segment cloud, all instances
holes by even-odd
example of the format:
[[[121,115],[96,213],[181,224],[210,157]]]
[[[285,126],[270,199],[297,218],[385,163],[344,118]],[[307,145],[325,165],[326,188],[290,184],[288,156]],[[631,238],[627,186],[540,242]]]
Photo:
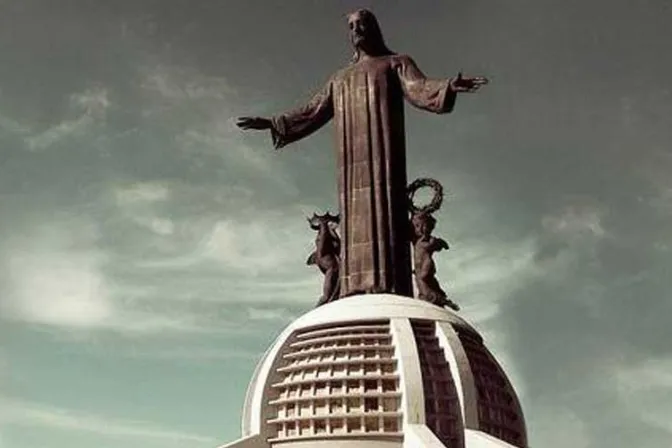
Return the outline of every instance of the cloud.
[[[309,208],[303,205],[294,205],[288,208],[269,204],[270,208],[261,211],[255,202],[255,193],[247,188],[239,187],[230,189],[226,186],[196,185],[173,181],[169,182],[145,182],[113,186],[111,190],[112,208],[110,212],[115,216],[118,224],[132,223],[138,226],[127,238],[138,238],[134,249],[142,250],[142,255],[128,261],[139,268],[158,270],[217,267],[222,271],[234,272],[239,276],[246,273],[250,276],[286,270],[287,265],[302,266],[313,244],[314,233],[308,227],[303,218]]]
[[[9,117],[0,114],[0,127],[3,131],[7,131],[12,134],[25,134],[29,132],[28,128],[17,121]]]
[[[142,78],[141,87],[149,92],[153,92],[166,100],[180,102],[187,100],[197,101],[202,100],[226,100],[236,93],[223,77],[208,76],[190,67],[158,63],[145,65],[140,69]]]
[[[287,323],[292,321],[298,316],[284,308],[276,308],[266,309],[250,307],[247,310],[248,315],[251,320],[264,321],[278,321]]]
[[[187,158],[196,168],[206,168],[206,164],[216,164],[222,172],[236,177],[237,182],[261,182],[279,187],[286,191],[296,192],[296,187],[287,175],[281,161],[272,155],[270,137],[266,138],[264,147],[253,146],[246,141],[243,132],[234,125],[235,117],[243,102],[238,93],[223,77],[206,74],[192,68],[173,64],[157,63],[140,67],[140,92],[142,116],[164,126],[169,125],[168,131],[172,137],[170,143],[182,158]]]
[[[51,146],[61,140],[85,129],[92,123],[92,119],[89,115],[85,114],[74,119],[64,121],[48,128],[47,130],[39,132],[30,136],[26,137],[25,142],[29,150],[43,150]]]
[[[523,284],[535,281],[545,275],[545,269],[537,264],[535,256],[539,238],[533,235],[518,241],[503,242],[490,235],[471,236],[460,239],[459,244],[455,243],[448,252],[439,254],[436,260],[439,281],[443,284],[448,295],[461,306],[460,314],[478,329],[513,383],[519,396],[522,400],[528,391],[516,361],[511,355],[509,333],[496,324],[502,312],[515,297],[515,291]],[[459,228],[456,233],[461,233]]]
[[[8,382],[9,372],[9,364],[7,354],[4,349],[0,349],[0,392],[4,389]]]
[[[100,86],[99,86],[72,94],[70,98],[70,104],[75,108],[82,111],[85,115],[97,118],[104,118],[106,111],[110,108],[111,104],[108,90]]]
[[[217,221],[212,228],[201,249],[204,256],[209,257],[223,264],[230,269],[258,273],[266,271],[287,269],[288,264],[299,266],[295,262],[303,258],[302,254],[296,252],[297,240],[308,242],[312,234],[305,232],[300,220],[293,222],[284,217],[269,213],[265,218],[260,216],[253,222],[245,222],[233,219]]]
[[[491,190],[485,187],[481,180],[463,172],[449,170],[437,173],[436,178],[441,180],[447,193],[443,206],[437,214],[437,228],[434,233],[448,241],[451,249],[434,255],[437,266],[437,277],[448,294],[461,306],[462,312],[470,321],[481,324],[498,315],[502,303],[510,299],[510,293],[520,285],[540,275],[540,269],[535,258],[540,232],[509,235],[507,225],[491,225],[507,218],[499,213]],[[417,203],[426,203],[430,199],[418,197]],[[459,215],[453,215],[453,210],[460,210]]]
[[[147,291],[152,295],[160,295],[164,301],[214,302],[219,303],[253,302],[298,303],[312,302],[319,295],[321,276],[318,270],[305,265],[305,261],[312,249],[313,235],[301,219],[295,219],[285,213],[268,211],[250,215],[245,212],[225,220],[217,216],[184,217],[172,219],[173,232],[166,242],[162,252],[127,261],[138,272],[142,272],[149,278],[162,278],[161,284],[155,284],[159,291]],[[173,281],[165,275],[179,275],[180,281]],[[261,318],[257,312],[246,316],[251,319]],[[147,215],[146,220],[158,219]]]
[[[115,317],[98,326],[98,330],[107,330],[127,336],[164,336],[168,333],[197,334],[211,335],[218,334],[227,334],[241,331],[239,327],[234,325],[227,325],[227,322],[222,322],[192,313],[188,314],[171,313],[164,311],[139,311],[130,306],[125,310],[118,310]]]
[[[231,329],[223,322],[218,322],[208,316],[145,305],[133,299],[148,293],[146,288],[131,288],[132,284],[118,285],[115,277],[110,277],[107,268],[114,260],[113,254],[104,251],[100,242],[100,229],[90,221],[86,221],[81,217],[54,220],[49,224],[25,230],[23,236],[16,235],[11,244],[4,248],[0,261],[5,267],[8,281],[0,287],[3,293],[0,299],[0,308],[5,318],[30,323],[71,330],[104,330],[131,336],[153,335],[167,332],[196,333],[225,333]]]
[[[111,103],[108,97],[108,92],[105,88],[99,87],[93,88],[72,94],[69,99],[70,109],[69,114],[75,116],[72,118],[68,118],[42,131],[29,131],[24,140],[28,149],[34,151],[38,151],[46,149],[64,139],[68,137],[79,135],[96,123],[100,122],[105,119],[106,111],[110,108]]]
[[[176,137],[181,151],[192,156],[207,154],[217,155],[230,166],[238,169],[249,170],[271,181],[281,183],[285,188],[294,189],[284,173],[278,170],[277,158],[273,157],[270,145],[270,139],[268,142],[269,148],[257,148],[245,143],[240,131],[233,124],[229,114],[217,114],[210,123],[202,124],[195,128],[187,129]]]
[[[445,282],[449,293],[462,306],[462,312],[475,322],[482,323],[496,316],[502,301],[507,299],[512,291],[522,282],[528,281],[534,276],[539,274],[534,257],[536,246],[536,239],[531,237],[525,240],[504,243],[484,237],[461,240],[459,247],[453,247],[445,255],[441,254],[436,258],[440,277]]]
[[[40,428],[48,428],[91,433],[101,436],[110,437],[120,437],[132,439],[153,439],[189,442],[210,443],[215,442],[213,438],[191,433],[178,431],[173,428],[163,428],[155,426],[147,422],[120,420],[51,406],[43,404],[12,399],[4,399],[0,398],[3,405],[0,409],[0,422],[3,426],[7,425]]]
[[[166,122],[170,121],[177,125],[177,134],[206,122],[210,123],[215,117],[219,118],[222,113],[226,114],[234,108],[237,93],[228,83],[224,77],[212,76],[201,72],[191,67],[159,62],[142,64],[138,69],[138,76],[141,80],[138,87],[141,102],[141,115],[145,118],[152,118]],[[171,120],[177,116],[181,120]]]
[[[669,417],[672,413],[672,401],[670,401],[670,392],[672,388],[672,358],[653,359],[631,366],[625,366],[617,371],[612,379],[624,409],[628,409],[630,413],[637,416],[645,422],[666,432],[672,437],[672,422]]]
[[[619,387],[619,391],[626,395],[633,393],[635,394],[660,387],[672,390],[672,357],[665,359],[651,359],[618,372],[615,377]]]
[[[286,208],[270,205],[268,209],[260,209],[255,202],[255,193],[243,187],[233,188],[206,185],[198,186],[175,182],[141,183],[113,188],[114,213],[161,237],[151,243],[160,246],[164,249],[154,257],[151,251],[145,251],[142,257],[132,261],[137,267],[147,269],[181,269],[208,264],[239,275],[246,272],[251,276],[283,270],[288,266],[302,266],[313,245],[314,233],[308,227],[303,216],[307,214],[309,208],[299,203]],[[149,244],[145,240],[138,242],[143,245]]]
[[[170,196],[170,191],[165,185],[155,182],[139,182],[129,185],[117,188],[114,191],[117,202],[121,207],[128,206],[138,206],[143,207],[149,204],[167,200]]]
[[[672,212],[672,180],[669,173],[672,172],[672,155],[666,150],[659,150],[652,153],[651,156],[639,162],[638,166],[637,173],[652,189],[652,194],[642,199],[645,201],[657,211],[664,214],[668,217]]]
[[[300,304],[312,305],[319,295],[321,276],[318,270],[305,266],[305,259],[312,249],[314,235],[303,219],[307,207],[299,204],[289,209],[279,207],[259,212],[244,188],[231,197],[227,188],[157,180],[153,181],[113,183],[99,198],[94,209],[33,212],[11,227],[11,238],[1,237],[0,264],[6,277],[0,284],[0,309],[5,319],[42,326],[66,335],[91,337],[94,332],[107,332],[130,337],[154,337],[167,334],[217,335],[243,331],[244,326],[256,322],[289,320]],[[248,312],[242,302],[257,304]],[[272,302],[278,306],[265,307]]]
[[[170,361],[187,361],[191,362],[208,361],[225,361],[236,360],[257,361],[261,355],[258,351],[230,348],[185,347],[172,347],[170,348],[140,349],[132,348],[119,354],[120,356],[129,358],[146,360],[151,359]]]
[[[10,284],[0,305],[7,314],[25,321],[71,327],[90,327],[99,325],[107,321],[113,313],[113,307],[110,301],[108,287],[100,269],[104,256],[93,247],[76,247],[81,243],[76,236],[95,240],[95,227],[71,223],[75,228],[60,229],[56,226],[41,226],[31,235],[15,239],[13,247],[5,251],[4,257]]]
[[[298,304],[313,304],[320,292],[321,274],[305,265],[305,259],[312,249],[314,235],[302,219],[307,207],[299,204],[291,209],[258,211],[250,204],[243,205],[216,190],[173,182],[152,181],[113,185],[100,205],[104,211],[95,221],[91,215],[61,212],[50,217],[49,224],[23,226],[14,232],[0,256],[8,280],[1,288],[0,308],[8,319],[84,334],[94,331],[104,331],[132,337],[145,337],[171,333],[194,334],[228,334],[240,331],[244,323],[291,320]],[[226,219],[217,207],[227,207],[239,209]],[[248,309],[236,305],[242,302],[258,304]],[[202,201],[204,206],[194,212],[190,208]],[[207,204],[218,204],[215,209]],[[277,306],[265,307],[272,302]]]
[[[557,445],[551,446],[578,448],[588,448],[594,446],[591,442],[591,436],[587,427],[589,423],[571,410],[552,406],[539,411],[533,418],[527,418],[528,431],[537,434],[543,434],[543,439],[549,441],[556,441]],[[548,447],[552,445],[544,445]]]
[[[558,212],[542,217],[542,224],[543,228],[553,234],[559,235],[571,239],[585,235],[597,237],[603,237],[606,233],[602,225],[604,211],[599,207],[592,205],[578,203],[566,206]]]
[[[171,192],[167,186],[161,183],[155,182],[138,182],[133,184],[113,189],[117,208],[125,218],[129,219],[138,225],[147,229],[156,234],[163,236],[169,236],[173,234],[175,230],[175,224],[170,218],[156,216],[157,212],[155,207],[167,202],[170,198]]]
[[[608,208],[595,200],[569,198],[554,211],[541,217],[532,248],[536,273],[521,280],[500,303],[499,314],[491,322],[507,341],[499,355],[512,360],[512,376],[521,388],[528,419],[531,436],[557,441],[557,446],[660,446],[657,441],[669,440],[669,426],[655,416],[670,414],[666,392],[668,379],[664,372],[670,363],[641,364],[644,359],[670,352],[658,342],[669,326],[660,316],[669,314],[666,302],[658,300],[667,288],[655,273],[658,269],[652,261],[652,239],[639,238],[635,244],[626,237],[632,229],[622,221],[630,217],[618,208]]]

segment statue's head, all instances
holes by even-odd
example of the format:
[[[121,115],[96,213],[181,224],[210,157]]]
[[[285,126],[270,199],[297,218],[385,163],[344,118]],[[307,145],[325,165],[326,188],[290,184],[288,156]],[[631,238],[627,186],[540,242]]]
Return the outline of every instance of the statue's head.
[[[381,29],[375,16],[372,12],[366,9],[360,9],[347,15],[349,30],[350,40],[355,50],[354,61],[358,61],[362,53],[374,56],[393,54],[387,47],[384,41]]]
[[[419,212],[414,214],[411,220],[415,236],[419,238],[426,237],[430,236],[434,229],[436,225],[436,220],[430,213],[424,212]]]

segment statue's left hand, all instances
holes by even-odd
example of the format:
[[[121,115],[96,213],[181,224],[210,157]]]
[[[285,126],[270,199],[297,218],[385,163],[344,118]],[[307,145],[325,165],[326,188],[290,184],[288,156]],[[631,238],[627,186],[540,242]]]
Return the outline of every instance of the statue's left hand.
[[[480,76],[474,77],[464,77],[460,71],[457,77],[452,79],[450,82],[450,87],[452,91],[459,93],[465,92],[469,93],[477,91],[481,86],[488,84],[488,79],[484,77]]]

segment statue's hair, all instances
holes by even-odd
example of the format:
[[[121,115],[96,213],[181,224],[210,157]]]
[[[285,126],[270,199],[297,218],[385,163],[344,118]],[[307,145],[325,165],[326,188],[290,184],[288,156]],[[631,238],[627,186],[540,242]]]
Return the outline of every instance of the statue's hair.
[[[370,29],[371,35],[375,49],[377,55],[391,55],[395,53],[388,48],[386,44],[378,21],[374,14],[369,9],[359,9],[347,15],[348,20],[349,18],[356,14],[360,14],[367,21],[367,25]],[[356,48],[352,58],[352,64],[360,61],[361,53],[360,49]]]

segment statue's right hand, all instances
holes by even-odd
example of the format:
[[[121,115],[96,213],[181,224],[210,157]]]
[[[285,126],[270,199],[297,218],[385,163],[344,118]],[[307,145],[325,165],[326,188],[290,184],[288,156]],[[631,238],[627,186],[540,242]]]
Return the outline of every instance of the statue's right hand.
[[[261,117],[239,117],[236,124],[239,127],[244,130],[252,129],[255,130],[263,130],[272,128],[272,124],[271,120]]]

